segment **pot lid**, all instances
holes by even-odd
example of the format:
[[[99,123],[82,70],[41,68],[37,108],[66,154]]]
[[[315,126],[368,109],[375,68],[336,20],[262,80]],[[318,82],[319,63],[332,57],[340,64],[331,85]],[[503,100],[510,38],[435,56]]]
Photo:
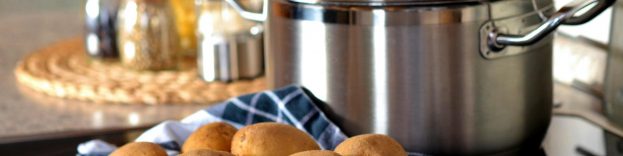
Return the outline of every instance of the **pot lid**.
[[[297,2],[312,4],[343,4],[350,5],[355,4],[376,6],[381,5],[437,5],[447,5],[451,4],[472,3],[476,3],[496,1],[501,1],[499,0],[289,0]]]

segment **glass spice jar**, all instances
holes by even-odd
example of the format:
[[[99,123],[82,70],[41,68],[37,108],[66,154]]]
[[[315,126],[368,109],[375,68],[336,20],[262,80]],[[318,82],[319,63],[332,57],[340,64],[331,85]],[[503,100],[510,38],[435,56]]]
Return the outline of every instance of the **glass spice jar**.
[[[178,36],[175,29],[174,17],[169,4],[167,0],[122,0],[117,17],[118,40],[121,62],[127,67],[139,70],[158,70],[175,69],[177,65],[177,58],[176,54],[180,49],[178,41]]]

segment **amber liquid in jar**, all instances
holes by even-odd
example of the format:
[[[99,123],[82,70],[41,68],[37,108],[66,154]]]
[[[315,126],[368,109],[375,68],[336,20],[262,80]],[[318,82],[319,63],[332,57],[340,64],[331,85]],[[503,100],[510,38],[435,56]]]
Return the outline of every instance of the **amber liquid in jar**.
[[[195,0],[169,0],[174,16],[176,28],[176,32],[179,37],[179,42],[180,50],[177,54],[179,61],[178,67],[181,69],[185,69],[194,68],[196,65],[197,48],[196,27],[197,29],[196,22]]]

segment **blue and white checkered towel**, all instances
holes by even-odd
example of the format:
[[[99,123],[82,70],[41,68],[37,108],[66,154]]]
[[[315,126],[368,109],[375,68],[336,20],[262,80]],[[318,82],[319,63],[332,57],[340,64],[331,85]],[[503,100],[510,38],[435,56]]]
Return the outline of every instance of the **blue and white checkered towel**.
[[[238,128],[248,125],[261,122],[277,122],[289,124],[307,133],[315,139],[322,149],[332,150],[347,137],[340,129],[325,116],[313,99],[314,97],[309,92],[305,92],[303,88],[299,86],[289,86],[281,89],[242,96],[230,99],[225,102],[197,112],[185,118],[181,122],[175,121],[166,121],[148,130],[136,139],[136,141],[153,142],[158,144],[167,150],[168,155],[178,155],[181,146],[190,134],[196,129],[203,125],[213,122],[217,122],[221,121],[226,122]],[[88,142],[83,143],[78,146],[78,155],[107,155],[117,148],[100,140],[93,140]]]

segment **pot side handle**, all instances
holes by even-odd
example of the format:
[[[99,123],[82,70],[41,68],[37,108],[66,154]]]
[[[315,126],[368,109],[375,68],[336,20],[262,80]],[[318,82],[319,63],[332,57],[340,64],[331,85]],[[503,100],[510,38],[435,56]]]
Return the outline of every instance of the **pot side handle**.
[[[264,22],[267,18],[267,11],[268,1],[270,0],[262,0],[262,12],[259,13],[255,12],[249,11],[242,6],[237,0],[225,0],[234,10],[240,14],[240,16],[248,20],[259,22]]]
[[[487,45],[492,52],[498,52],[502,50],[507,46],[525,46],[534,44],[547,36],[562,24],[569,25],[577,25],[585,23],[589,21],[601,13],[616,2],[616,0],[574,0],[560,9],[534,30],[522,35],[506,34],[500,33],[494,29],[489,32],[487,38]],[[584,12],[580,15],[575,15],[578,13],[588,7],[592,7],[588,11]]]

